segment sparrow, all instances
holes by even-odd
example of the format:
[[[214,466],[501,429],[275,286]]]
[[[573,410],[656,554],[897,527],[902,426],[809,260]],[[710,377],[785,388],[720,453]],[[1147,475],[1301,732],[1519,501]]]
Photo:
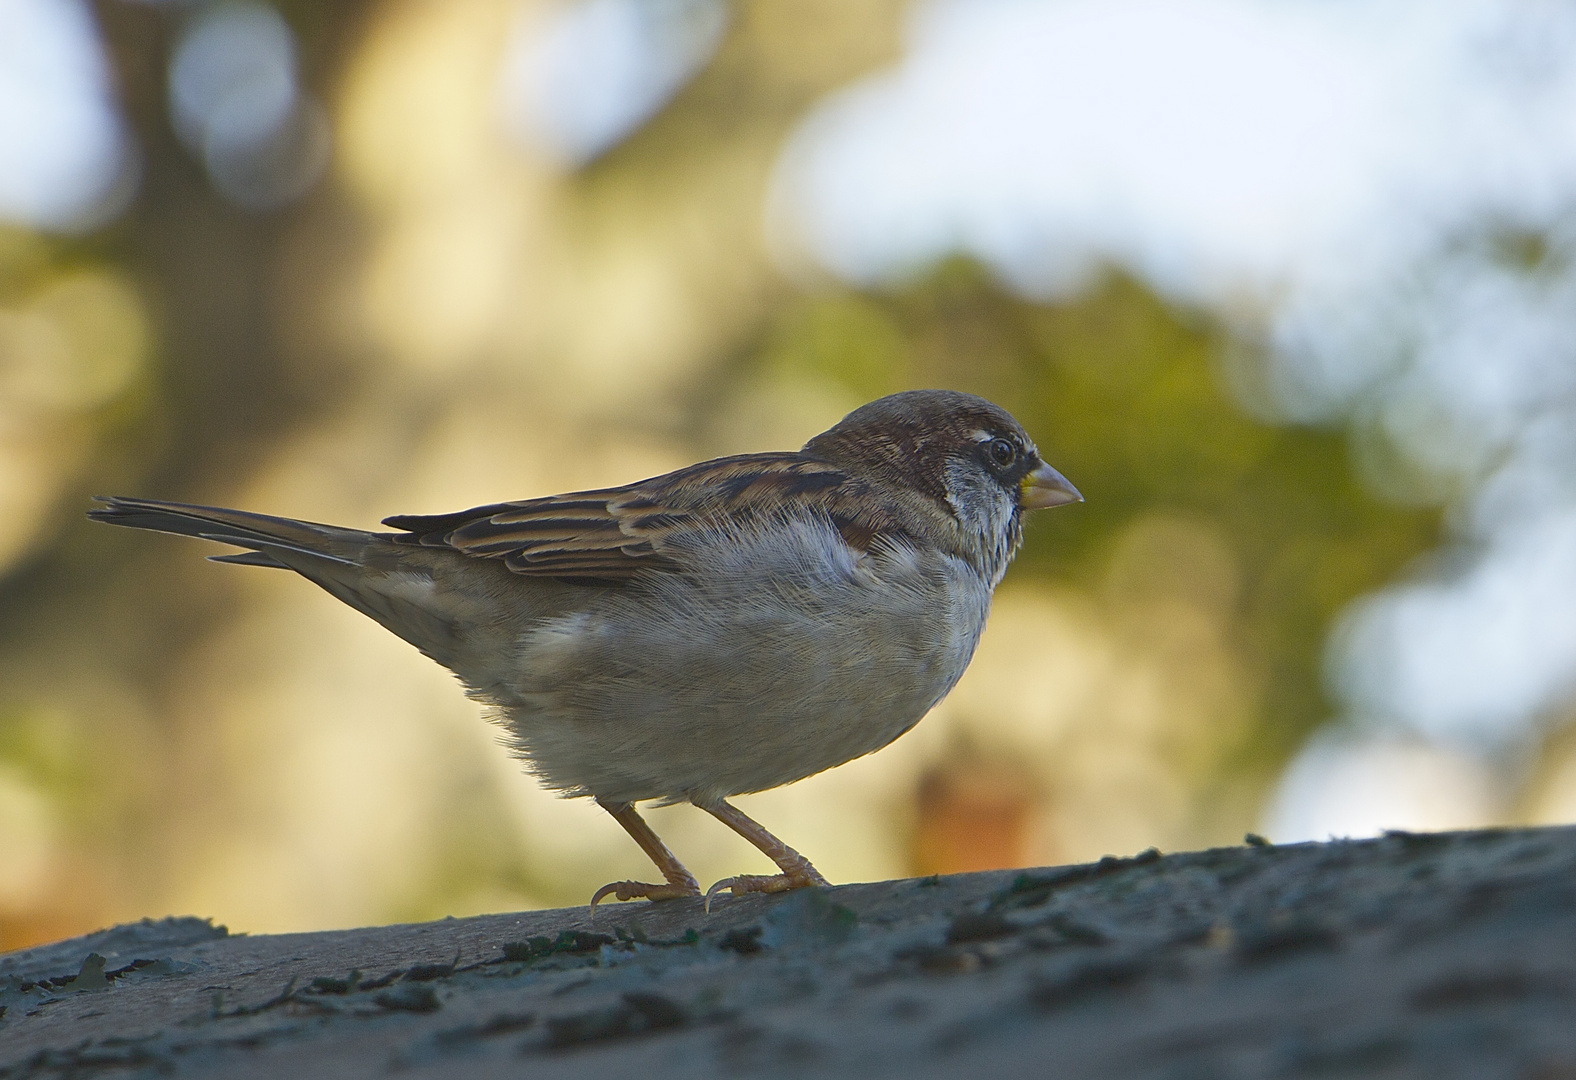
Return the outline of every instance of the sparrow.
[[[234,510],[135,498],[98,497],[89,517],[106,523],[214,540],[243,550],[209,557],[216,562],[292,570],[379,623],[451,671],[502,728],[508,748],[543,784],[567,797],[589,796],[618,821],[662,873],[664,882],[614,881],[592,897],[655,900],[702,895],[696,880],[635,810],[638,802],[691,803],[722,821],[771,858],[780,874],[726,877],[704,895],[774,892],[828,883],[809,861],[726,800],[787,784],[878,750],[908,731],[957,683],[980,640],[993,593],[1022,541],[1024,511],[1083,501],[1075,486],[1048,464],[1015,418],[981,397],[939,389],[889,395],[857,409],[799,450],[721,457],[627,485],[483,506],[451,514],[390,516],[379,533]]]

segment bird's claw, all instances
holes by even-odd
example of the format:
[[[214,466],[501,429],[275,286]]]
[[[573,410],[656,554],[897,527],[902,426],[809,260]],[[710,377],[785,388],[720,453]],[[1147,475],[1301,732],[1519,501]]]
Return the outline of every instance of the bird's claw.
[[[705,909],[708,914],[713,900],[722,890],[729,890],[735,896],[751,893],[773,894],[812,886],[829,886],[829,882],[812,867],[807,864],[798,872],[773,875],[741,875],[720,880],[710,887],[705,894]]]
[[[618,901],[645,899],[655,901],[700,896],[698,885],[669,883],[655,884],[627,880],[607,884],[597,890],[590,901],[589,910],[594,915],[597,904],[611,894]]]

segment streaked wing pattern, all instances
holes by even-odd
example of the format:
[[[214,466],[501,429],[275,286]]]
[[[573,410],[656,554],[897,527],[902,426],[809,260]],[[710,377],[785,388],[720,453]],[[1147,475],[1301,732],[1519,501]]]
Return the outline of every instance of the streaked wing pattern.
[[[857,490],[863,488],[834,466],[798,453],[769,453],[720,458],[625,486],[485,506],[447,515],[389,517],[383,523],[404,532],[396,541],[455,549],[472,556],[502,559],[511,571],[524,575],[613,583],[627,581],[644,571],[671,569],[663,548],[669,535],[728,520],[741,522],[783,512],[787,505],[810,506],[826,514],[850,542],[863,549],[886,522],[873,522],[858,510]]]

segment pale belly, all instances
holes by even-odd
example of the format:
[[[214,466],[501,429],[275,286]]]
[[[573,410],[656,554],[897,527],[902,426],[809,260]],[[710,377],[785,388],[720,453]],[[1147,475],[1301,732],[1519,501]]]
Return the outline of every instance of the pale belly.
[[[709,799],[766,789],[800,779],[883,747],[917,723],[955,684],[971,658],[988,610],[990,586],[958,560],[906,558],[858,575],[838,572],[808,588],[801,576],[743,574],[716,582],[706,604],[695,604],[689,587],[645,595],[610,594],[587,610],[546,620],[522,635],[509,700],[496,701],[515,748],[549,787],[615,801]]]

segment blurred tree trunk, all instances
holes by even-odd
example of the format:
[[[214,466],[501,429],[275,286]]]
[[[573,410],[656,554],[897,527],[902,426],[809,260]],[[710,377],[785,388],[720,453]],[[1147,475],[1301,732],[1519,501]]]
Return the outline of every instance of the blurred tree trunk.
[[[96,6],[126,116],[142,155],[141,187],[128,212],[102,239],[147,288],[158,336],[158,403],[160,443],[145,482],[160,493],[176,494],[204,475],[231,475],[245,468],[246,444],[263,440],[323,405],[337,382],[324,364],[315,383],[285,377],[275,276],[280,247],[302,220],[325,212],[347,214],[326,176],[301,202],[270,212],[253,212],[231,205],[210,184],[199,161],[177,139],[169,119],[166,72],[184,12],[166,7],[99,0]],[[352,55],[370,5],[362,0],[325,4],[292,4],[283,12],[297,34],[302,85],[328,100],[345,61]]]

